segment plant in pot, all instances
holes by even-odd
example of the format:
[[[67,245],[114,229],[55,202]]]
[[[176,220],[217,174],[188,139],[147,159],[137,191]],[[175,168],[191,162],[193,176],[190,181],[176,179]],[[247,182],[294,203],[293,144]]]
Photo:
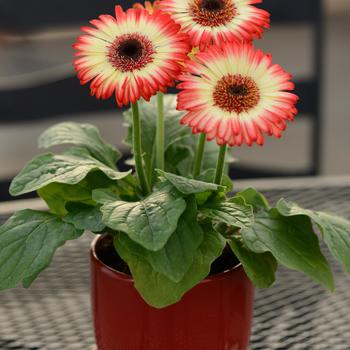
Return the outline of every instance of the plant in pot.
[[[269,13],[253,6],[259,0],[162,0],[153,4],[137,5],[125,12],[116,5],[115,16],[103,15],[91,22],[75,45],[77,59],[74,64],[82,84],[90,82],[91,94],[103,100],[114,96],[119,106],[132,106],[124,114],[128,135],[125,143],[131,147],[133,156],[126,164],[131,170],[121,172],[116,165],[121,155],[114,147],[104,142],[96,128],[89,124],[59,123],[41,134],[38,144],[42,148],[68,144],[72,146],[59,154],[45,153],[30,161],[11,184],[10,191],[14,196],[35,191],[48,204],[49,212],[23,210],[14,214],[0,229],[0,290],[12,288],[21,282],[27,288],[49,264],[57,248],[88,231],[97,234],[91,248],[92,301],[96,339],[99,350],[206,350],[247,349],[252,319],[253,287],[266,288],[273,285],[278,264],[297,270],[333,291],[334,283],[330,266],[320,250],[319,237],[323,240],[338,261],[350,272],[350,222],[333,215],[300,208],[297,204],[282,199],[273,207],[256,189],[249,188],[237,194],[227,173],[229,158],[227,147],[264,143],[264,134],[280,137],[288,122],[296,115],[297,96],[292,93],[294,86],[289,75],[266,54],[254,48],[252,40],[260,37],[269,24]],[[163,93],[176,82],[180,91],[177,96]]]

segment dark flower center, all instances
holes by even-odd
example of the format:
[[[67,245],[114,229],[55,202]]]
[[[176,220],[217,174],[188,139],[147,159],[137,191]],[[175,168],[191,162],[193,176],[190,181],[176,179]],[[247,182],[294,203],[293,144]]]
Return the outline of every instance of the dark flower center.
[[[131,39],[125,41],[121,43],[117,50],[118,50],[118,55],[119,55],[125,58],[129,58],[133,60],[135,60],[139,59],[142,54],[143,50],[142,45],[137,39]]]
[[[234,75],[228,75],[219,80],[214,90],[213,95],[214,105],[228,112],[235,112],[236,114],[240,114],[244,112],[247,112],[257,106],[260,100],[260,90],[254,80],[249,77],[246,77],[239,74]]]
[[[228,90],[230,94],[235,95],[241,95],[243,96],[247,94],[248,92],[248,90],[246,86],[242,84],[240,85],[233,85],[228,87]]]
[[[113,44],[109,47],[108,57],[110,62],[114,68],[123,72],[130,72],[136,70],[140,70],[148,64],[153,61],[153,56],[155,52],[152,43],[149,38],[141,34],[137,33],[132,33],[128,34],[125,34],[116,38]]]
[[[203,0],[201,5],[204,10],[211,11],[217,11],[223,8],[224,8],[224,2],[219,0]]]
[[[203,26],[212,28],[215,27],[225,25],[231,21],[236,15],[236,8],[234,4],[233,0],[193,0],[189,7],[189,12],[195,22]]]

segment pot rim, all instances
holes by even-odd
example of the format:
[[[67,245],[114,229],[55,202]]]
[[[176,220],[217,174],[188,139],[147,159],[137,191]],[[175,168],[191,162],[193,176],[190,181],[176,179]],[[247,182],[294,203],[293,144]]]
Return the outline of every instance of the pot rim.
[[[96,246],[98,241],[103,238],[103,233],[96,236],[91,243],[90,248],[90,253],[93,259],[101,266],[107,269],[115,274],[119,278],[126,282],[133,283],[134,281],[130,275],[117,270],[107,265],[102,261],[98,258],[96,251]],[[207,277],[198,284],[202,284],[207,283],[219,280],[227,277],[232,274],[240,272],[243,268],[242,264],[240,263],[234,267],[214,275]]]

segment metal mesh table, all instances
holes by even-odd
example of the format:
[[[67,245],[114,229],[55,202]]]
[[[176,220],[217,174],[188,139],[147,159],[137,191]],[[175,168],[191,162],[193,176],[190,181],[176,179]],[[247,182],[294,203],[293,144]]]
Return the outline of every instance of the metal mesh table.
[[[89,293],[89,275],[88,252],[91,236],[87,235],[81,240],[70,242],[59,250],[50,268],[44,272],[30,290],[17,289],[0,293],[0,350],[16,349],[21,350],[90,350],[94,342],[90,316]],[[256,295],[254,327],[251,342],[251,350],[350,350],[350,277],[345,274],[339,265],[333,262],[333,268],[337,283],[337,293],[331,295],[308,279],[295,272],[280,269],[277,284],[271,289],[257,291]],[[281,197],[296,201],[303,206],[337,213],[350,219],[350,186],[304,188],[285,190],[270,190],[264,192],[272,203]]]

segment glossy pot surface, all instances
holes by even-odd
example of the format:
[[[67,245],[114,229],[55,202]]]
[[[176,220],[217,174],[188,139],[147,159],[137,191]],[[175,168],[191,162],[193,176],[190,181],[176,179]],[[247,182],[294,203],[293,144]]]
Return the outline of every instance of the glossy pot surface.
[[[91,251],[91,274],[92,306],[96,340],[98,350],[247,350],[249,342],[252,321],[254,290],[252,285],[241,266],[207,279],[202,282],[187,293],[179,303],[163,309],[156,309],[146,304],[135,289],[131,277],[110,268],[98,259],[95,251],[97,240],[94,240]]]

